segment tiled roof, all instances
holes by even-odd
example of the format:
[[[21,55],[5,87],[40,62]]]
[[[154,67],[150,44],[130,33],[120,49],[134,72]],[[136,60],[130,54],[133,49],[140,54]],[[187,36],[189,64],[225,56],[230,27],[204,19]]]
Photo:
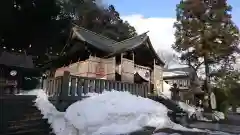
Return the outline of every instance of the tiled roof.
[[[133,49],[141,45],[146,41],[148,40],[150,41],[148,36],[146,32],[137,36],[131,38],[118,42],[116,41],[101,35],[76,25],[74,25],[72,29],[73,31],[73,33],[72,38],[76,38],[83,41],[88,43],[102,51],[106,52],[110,55],[107,56],[113,56],[120,53]],[[162,64],[164,64],[164,63],[158,56],[153,48],[154,47],[150,47],[151,50],[155,52],[156,58],[159,59]]]
[[[34,66],[32,59],[32,57],[31,56],[23,55],[17,55],[10,53],[4,51],[4,52],[1,53],[0,60],[0,64],[2,64],[8,66],[22,67],[27,68],[33,68]]]
[[[88,30],[81,27],[75,26],[74,26],[72,30],[73,30],[73,37],[77,37],[77,38],[90,44],[101,50],[109,52],[112,52],[113,50],[112,45],[117,42],[113,40],[112,40],[101,35]]]
[[[146,41],[148,37],[146,33],[143,33],[143,34],[127,39],[120,42],[118,42],[112,45],[112,47],[114,50],[110,55],[118,54],[124,52],[135,48],[139,46],[140,45],[141,45]]]

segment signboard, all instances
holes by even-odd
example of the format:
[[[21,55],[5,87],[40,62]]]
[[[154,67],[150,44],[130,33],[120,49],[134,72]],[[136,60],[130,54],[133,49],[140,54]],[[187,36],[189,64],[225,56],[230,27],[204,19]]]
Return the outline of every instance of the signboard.
[[[0,85],[3,86],[17,86],[17,84],[18,84],[16,80],[4,80],[2,77],[0,80]]]
[[[9,86],[16,86],[17,85],[17,81],[15,80],[6,80],[6,85]]]

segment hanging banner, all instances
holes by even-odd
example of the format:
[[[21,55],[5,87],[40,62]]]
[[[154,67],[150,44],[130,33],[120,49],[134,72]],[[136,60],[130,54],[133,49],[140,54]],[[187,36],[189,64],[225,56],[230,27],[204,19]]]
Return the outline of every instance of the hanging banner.
[[[136,73],[140,76],[142,76],[140,77],[147,81],[150,81],[150,71],[146,69],[137,67],[135,67],[135,75]]]
[[[210,95],[211,108],[214,109],[216,109],[216,98],[214,93],[212,92]]]

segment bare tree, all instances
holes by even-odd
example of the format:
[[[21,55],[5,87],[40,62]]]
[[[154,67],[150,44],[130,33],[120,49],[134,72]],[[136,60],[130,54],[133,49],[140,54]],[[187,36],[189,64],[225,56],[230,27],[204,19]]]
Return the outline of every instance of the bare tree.
[[[169,66],[177,64],[181,64],[179,63],[179,59],[178,56],[174,53],[170,51],[164,50],[158,50],[157,53],[161,59],[165,62],[165,67],[163,68],[167,68],[165,69],[169,68]]]

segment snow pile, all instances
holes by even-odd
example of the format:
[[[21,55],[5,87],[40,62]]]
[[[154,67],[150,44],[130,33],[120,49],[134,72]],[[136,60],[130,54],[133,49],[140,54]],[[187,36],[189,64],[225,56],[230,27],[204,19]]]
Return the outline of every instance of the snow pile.
[[[196,113],[197,111],[198,110],[194,107],[187,104],[183,102],[180,102],[179,100],[178,104],[182,109],[188,113],[189,117]]]
[[[226,119],[225,118],[225,116],[223,112],[214,111],[212,115],[212,119],[215,121],[218,121]]]
[[[78,129],[79,134],[87,134],[96,135],[103,134],[101,135],[112,134],[124,134],[132,132],[137,130],[141,130],[143,127],[148,126],[157,127],[158,129],[163,128],[172,128],[180,130],[190,130],[174,123],[169,119],[167,115],[168,109],[163,105],[150,99],[139,97],[132,95],[128,92],[122,92],[114,91],[110,92],[106,91],[96,96],[90,97],[81,101],[76,102],[69,107],[66,111],[65,118]]]
[[[128,92],[119,92],[115,91],[107,92],[103,92],[103,94],[88,94],[89,98],[76,102],[69,107],[65,112],[61,112],[57,111],[55,107],[48,101],[48,97],[43,90],[33,90],[33,91],[21,94],[33,95],[37,94],[37,98],[35,101],[36,106],[41,112],[44,116],[43,119],[48,119],[48,123],[50,124],[53,129],[53,132],[57,135],[97,135],[122,134],[126,134],[137,130],[141,130],[143,127],[148,126],[156,127],[156,129],[167,128],[171,128],[177,130],[199,131],[201,130],[195,129],[189,129],[182,126],[174,123],[168,118],[167,113],[168,109],[163,105],[150,99],[139,97],[132,95]]]
[[[37,91],[37,98],[35,101],[35,106],[40,110],[43,115],[43,119],[48,119],[48,123],[50,124],[52,128],[54,133],[57,135],[76,135],[76,129],[70,124],[68,122],[65,118],[65,116],[64,118],[65,112],[61,112],[57,111],[55,107],[48,101],[48,97],[43,90],[36,90],[36,91],[34,90],[32,93],[33,95],[34,93],[34,91],[36,92]]]
[[[71,105],[66,111],[66,119],[72,123],[79,131],[80,134],[89,134],[93,135],[106,134],[120,134],[129,133],[140,129],[145,126],[162,127],[166,126],[170,126],[171,122],[167,116],[168,109],[163,105],[159,103],[153,101],[149,99],[135,96],[127,92],[120,92],[114,91],[110,92],[106,91],[100,95],[91,97],[86,99],[82,101],[79,101]]]

